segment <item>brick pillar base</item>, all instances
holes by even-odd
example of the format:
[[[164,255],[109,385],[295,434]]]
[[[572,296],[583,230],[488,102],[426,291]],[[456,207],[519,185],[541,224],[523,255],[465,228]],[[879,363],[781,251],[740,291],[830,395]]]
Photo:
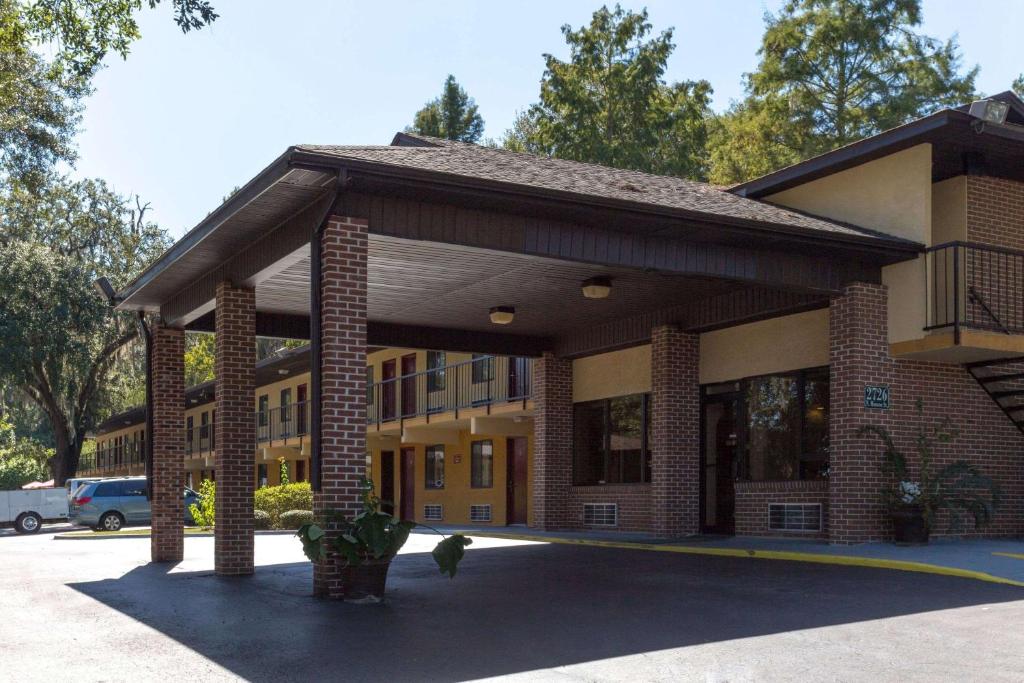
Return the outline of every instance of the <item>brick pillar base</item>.
[[[146,436],[152,440],[153,454],[151,504],[151,557],[153,562],[180,562],[183,558],[183,522],[184,516],[182,492],[184,485],[184,332],[155,324],[152,329],[152,352],[153,434]]]
[[[534,406],[534,450],[532,500],[533,526],[543,530],[564,528],[574,525],[569,513],[567,497],[572,477],[573,420],[572,389],[573,380],[571,360],[556,357],[549,352],[534,362],[533,396]]]
[[[314,512],[319,518],[326,510],[336,510],[350,517],[361,510],[358,481],[366,472],[366,407],[365,402],[367,257],[368,223],[362,219],[331,217],[324,229],[321,241],[320,323],[321,365],[321,422],[312,429],[320,428],[320,490],[314,493]],[[337,559],[330,559],[314,565],[314,594],[321,597],[340,598],[343,592],[340,563]],[[333,538],[335,531],[328,529],[328,539]]]
[[[651,361],[652,392],[651,397],[651,500],[653,532],[662,537],[674,537],[699,533],[700,469],[699,336],[680,331],[670,326],[661,326],[652,330]]]
[[[215,352],[215,457],[216,479],[215,536],[215,571],[220,576],[252,575],[254,568],[254,534],[253,501],[256,435],[253,403],[256,355],[255,334],[255,296],[253,290],[233,287],[230,282],[220,282],[216,289]]]
[[[892,411],[864,408],[864,392],[866,384],[892,386],[894,379],[894,364],[889,355],[887,325],[887,288],[878,284],[853,283],[844,289],[843,296],[833,299],[830,308],[830,409],[829,538],[832,543],[843,544],[881,540],[890,536],[890,522],[878,495],[882,485],[881,450],[876,437],[857,435],[862,425],[875,424],[892,429]]]

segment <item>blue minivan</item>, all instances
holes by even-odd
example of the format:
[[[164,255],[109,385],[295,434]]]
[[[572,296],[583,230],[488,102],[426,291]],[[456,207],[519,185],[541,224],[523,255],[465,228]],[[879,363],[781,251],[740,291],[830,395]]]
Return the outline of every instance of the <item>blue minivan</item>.
[[[151,520],[150,502],[147,496],[147,481],[145,477],[125,477],[108,479],[82,484],[75,493],[71,503],[69,519],[72,523],[90,527],[98,531],[119,531],[123,526],[149,524]],[[184,520],[186,524],[193,524],[189,506],[199,502],[200,495],[186,486],[183,490],[184,506]]]

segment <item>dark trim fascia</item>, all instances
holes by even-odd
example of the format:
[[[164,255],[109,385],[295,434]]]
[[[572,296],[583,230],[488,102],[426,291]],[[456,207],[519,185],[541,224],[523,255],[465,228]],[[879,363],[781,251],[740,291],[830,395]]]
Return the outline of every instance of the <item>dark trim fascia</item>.
[[[779,192],[909,147],[925,136],[955,122],[970,122],[975,120],[966,113],[954,110],[944,110],[937,113],[820,155],[753,180],[731,187],[729,191],[740,196],[754,199]]]
[[[978,121],[974,128],[978,134],[987,134],[1006,139],[1012,140],[1018,142],[1024,142],[1024,126],[1009,124],[998,124]]]

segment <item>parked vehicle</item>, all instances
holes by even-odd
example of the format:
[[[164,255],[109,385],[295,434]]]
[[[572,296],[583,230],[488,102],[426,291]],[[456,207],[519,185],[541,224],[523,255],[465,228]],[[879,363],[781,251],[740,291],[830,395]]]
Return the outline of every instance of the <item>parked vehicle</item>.
[[[75,494],[80,486],[84,484],[99,481],[103,479],[102,477],[94,477],[90,478],[72,478],[65,481],[65,488],[69,502],[73,499]]]
[[[39,531],[44,521],[66,521],[69,515],[68,499],[64,488],[46,488],[42,489],[0,491],[0,527],[12,525],[18,534],[33,534]]]
[[[147,482],[145,477],[124,477],[107,479],[84,484],[76,492],[71,504],[70,519],[73,523],[90,527],[98,531],[116,531],[125,526],[147,524],[151,522],[151,511],[150,502],[147,497]],[[184,522],[191,525],[192,519],[189,506],[200,499],[199,494],[186,486],[183,490],[184,506]]]

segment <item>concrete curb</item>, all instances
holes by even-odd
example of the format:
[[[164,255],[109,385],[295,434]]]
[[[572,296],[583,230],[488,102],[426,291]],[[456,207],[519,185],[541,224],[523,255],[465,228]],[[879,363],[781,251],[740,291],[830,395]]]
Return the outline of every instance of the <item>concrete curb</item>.
[[[96,532],[88,530],[71,531],[54,534],[54,539],[65,540],[95,540],[129,538],[151,538],[151,533],[148,529],[140,530],[129,530],[113,532]],[[255,530],[255,535],[295,535],[295,530]],[[210,531],[189,531],[185,530],[185,537],[214,537],[214,533]]]
[[[701,555],[789,561],[873,568],[951,576],[1019,587],[1024,587],[1022,582],[978,571],[919,562],[847,555],[839,555],[793,551],[764,550],[733,548],[718,548],[672,544],[659,544],[559,537],[480,531],[475,529],[458,531],[467,535],[563,544]],[[1017,555],[1009,553],[992,553],[996,555],[1004,555],[1024,559],[1024,555]]]

